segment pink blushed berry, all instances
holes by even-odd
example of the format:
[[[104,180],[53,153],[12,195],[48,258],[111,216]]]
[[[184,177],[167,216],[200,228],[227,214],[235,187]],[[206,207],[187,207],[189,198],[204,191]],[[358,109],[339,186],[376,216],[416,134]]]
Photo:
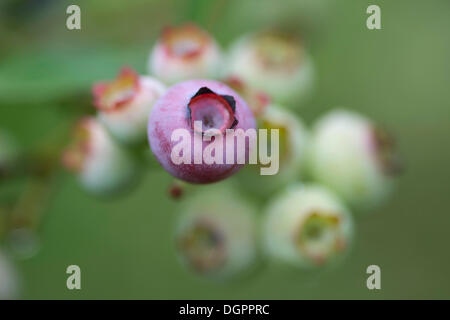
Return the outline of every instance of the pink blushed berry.
[[[125,143],[133,143],[141,141],[145,139],[146,128],[148,121],[148,117],[153,106],[158,97],[163,94],[166,88],[161,82],[151,77],[145,76],[139,76],[135,71],[130,68],[123,68],[120,72],[116,79],[112,81],[99,83],[93,86],[94,103],[98,111],[98,116],[101,121],[116,138]]]
[[[241,130],[255,129],[255,121],[252,113],[243,99],[235,92],[224,84],[211,80],[190,80],[176,85],[168,89],[164,95],[156,102],[149,119],[148,134],[151,150],[164,168],[176,178],[193,183],[212,183],[227,178],[239,170],[244,165],[235,160],[230,164],[226,162],[226,155],[227,144],[226,133],[227,129]],[[196,162],[195,142],[198,136],[203,137],[212,129],[216,130],[217,136],[210,137],[210,141],[202,139],[199,147],[202,152],[220,135],[223,139],[223,154],[218,154],[222,159],[221,163],[216,162],[208,164],[204,161]],[[188,163],[174,163],[172,157],[173,148],[180,142],[172,140],[172,134],[179,129],[183,129],[190,133],[190,139],[186,143],[188,148],[193,150]],[[202,122],[202,129],[200,133],[194,125],[198,120]],[[245,156],[249,156],[249,143],[245,143]],[[238,153],[234,144],[234,156]]]
[[[168,84],[173,84],[179,81],[195,78],[217,78],[220,68],[222,55],[218,46],[215,41],[206,31],[191,23],[176,27],[168,27],[164,29],[150,55],[148,65],[149,72]]]

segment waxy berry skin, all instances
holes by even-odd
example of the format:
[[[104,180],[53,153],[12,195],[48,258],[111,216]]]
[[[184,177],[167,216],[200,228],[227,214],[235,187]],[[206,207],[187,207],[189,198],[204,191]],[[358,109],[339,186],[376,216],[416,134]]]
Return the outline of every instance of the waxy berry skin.
[[[255,216],[256,210],[252,205],[244,200],[225,183],[207,187],[207,190],[202,190],[188,198],[182,204],[178,222],[175,232],[175,244],[178,256],[185,267],[197,275],[217,280],[225,279],[246,273],[255,265],[258,259],[257,240],[257,220]]]
[[[94,103],[98,111],[98,117],[115,138],[125,143],[135,143],[145,141],[146,133],[146,129],[150,112],[156,100],[162,95],[166,88],[160,81],[148,76],[139,76],[135,71],[130,68],[123,68],[114,81],[97,83],[93,87]]]
[[[279,172],[275,175],[274,180],[273,187],[278,188],[290,181],[299,180],[303,172],[306,165],[306,158],[308,146],[309,133],[306,126],[300,117],[282,106],[274,104],[270,104],[259,118],[259,128],[268,130],[275,129],[279,129],[279,157],[280,167]]]
[[[295,36],[278,32],[263,32],[246,35],[237,40],[232,46],[228,57],[228,61],[226,73],[229,76],[235,76],[251,86],[266,93],[272,98],[274,102],[293,108],[297,106],[297,103],[291,103],[295,100],[302,100],[312,90],[314,79],[314,69],[312,61],[308,54],[306,53],[302,42]]]
[[[131,184],[136,176],[137,167],[135,162],[131,155],[114,140],[104,126],[95,117],[85,117],[79,121],[75,127],[71,143],[64,152],[62,156],[62,163],[65,168],[75,173],[83,187],[88,191],[97,195],[108,195],[122,190]]]
[[[350,213],[343,203],[331,192],[322,186],[310,184],[304,185],[296,184],[290,186],[270,202],[266,210],[263,226],[263,237],[266,253],[273,259],[289,265],[305,268],[329,265],[343,257],[350,247],[353,236],[353,221]]]
[[[258,124],[258,128],[267,130],[269,138],[273,129],[277,129],[279,133],[279,151],[278,149],[279,169],[275,175],[269,176],[259,175],[259,171],[262,165],[254,166],[248,166],[237,175],[240,181],[240,185],[244,188],[246,192],[261,196],[269,196],[289,183],[300,181],[304,176],[306,170],[308,157],[309,135],[309,131],[301,118],[288,109],[284,107],[274,104],[269,104],[257,118]]]
[[[219,74],[222,61],[222,54],[220,48],[212,37],[206,31],[191,23],[176,27],[168,27],[164,29],[158,41],[152,50],[149,58],[148,65],[149,72],[169,85],[181,81],[198,78],[217,78]]]
[[[194,164],[194,143],[195,135],[202,135],[193,130],[192,125],[193,120],[203,121],[203,127],[212,127],[222,130],[231,128],[236,130],[241,129],[246,130],[251,128],[255,129],[255,121],[252,113],[245,102],[238,94],[222,83],[211,80],[190,80],[176,85],[170,88],[166,92],[156,103],[149,118],[148,135],[151,150],[161,164],[170,174],[182,180],[193,183],[212,183],[227,178],[236,172],[243,166],[234,159],[233,164],[225,164],[226,138],[223,136],[223,164],[206,164],[203,160],[201,164]],[[178,141],[171,141],[172,132],[178,129],[184,129],[189,132],[191,139],[190,143],[192,151],[190,164],[175,164],[171,159],[172,150]],[[230,106],[225,99],[234,100],[234,112]],[[202,151],[209,145],[211,141],[202,141]],[[246,142],[245,147],[246,158],[249,153],[249,146]],[[237,155],[235,143],[234,154]],[[199,91],[205,94],[198,95]]]
[[[394,180],[399,168],[398,158],[393,139],[385,132],[376,127],[371,120],[357,113],[345,110],[333,110],[317,121],[312,133],[310,158],[309,160],[312,177],[335,192],[352,206],[358,209],[369,209],[381,203],[391,192]]]

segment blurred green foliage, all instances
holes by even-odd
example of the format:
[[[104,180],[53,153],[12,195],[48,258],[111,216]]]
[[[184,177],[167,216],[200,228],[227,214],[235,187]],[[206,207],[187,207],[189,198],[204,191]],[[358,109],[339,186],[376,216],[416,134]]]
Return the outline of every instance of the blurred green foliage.
[[[351,298],[366,299],[391,298],[450,298],[450,258],[448,251],[450,156],[448,141],[450,134],[450,2],[445,0],[351,1],[270,1],[266,0],[226,1],[122,1],[114,0],[78,1],[82,14],[82,31],[68,31],[65,25],[67,1],[8,1],[0,3],[0,126],[13,133],[25,148],[32,148],[78,108],[83,112],[89,108],[90,85],[95,81],[111,78],[122,65],[129,65],[145,73],[147,55],[162,26],[193,20],[209,30],[224,47],[242,33],[277,26],[301,31],[317,67],[318,81],[314,97],[296,112],[310,124],[321,113],[335,106],[344,106],[366,114],[387,127],[396,135],[406,163],[406,170],[391,201],[379,210],[357,220],[357,237],[353,252],[344,264],[331,271],[309,274],[292,271],[282,272],[270,266],[262,274],[246,282],[223,284],[202,281],[186,272],[176,260],[173,248],[173,228],[177,215],[177,203],[167,198],[165,188],[172,180],[163,170],[149,169],[145,174],[142,185],[130,195],[112,200],[96,199],[83,192],[73,177],[65,175],[58,178],[52,200],[45,209],[41,231],[41,250],[35,257],[17,263],[23,276],[24,298],[115,298],[192,299],[203,298],[254,299]],[[382,9],[382,30],[370,31],[365,27],[367,5],[377,3]],[[380,265],[382,272],[382,290],[375,292],[366,289],[366,267],[372,264]],[[78,264],[82,271],[82,291],[69,291],[66,287],[66,266]],[[15,188],[11,185],[0,185],[0,194]]]

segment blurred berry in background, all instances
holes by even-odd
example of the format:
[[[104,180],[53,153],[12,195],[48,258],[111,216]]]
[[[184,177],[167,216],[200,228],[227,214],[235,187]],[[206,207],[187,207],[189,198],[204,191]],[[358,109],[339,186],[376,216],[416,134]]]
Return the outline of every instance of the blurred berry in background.
[[[331,263],[342,257],[350,247],[353,234],[353,223],[352,218],[347,208],[337,197],[321,186],[296,184],[290,187],[270,202],[265,214],[264,231],[264,242],[266,251],[270,257],[291,265],[301,267],[323,266]]]
[[[137,166],[134,160],[130,154],[112,139],[109,133],[97,119],[91,117],[87,117],[80,120],[77,124],[73,132],[73,137],[71,143],[64,153],[62,159],[63,165],[77,176],[84,188],[95,194],[108,194],[116,192],[131,184],[136,175]]]
[[[271,99],[267,94],[250,86],[238,77],[236,76],[231,76],[225,79],[224,78],[224,83],[237,92],[247,103],[249,107],[253,113],[256,119],[262,114],[269,104]]]
[[[191,270],[198,275],[215,279],[225,279],[246,273],[255,264],[258,254],[258,227],[255,209],[252,204],[246,201],[237,193],[232,190],[229,184],[211,187],[204,191],[194,195],[181,205],[181,211],[175,236],[176,248],[181,261]]]
[[[312,89],[313,73],[313,68],[312,63],[301,42],[296,36],[276,31],[272,31],[255,34],[245,35],[232,46],[229,56],[227,72],[228,76],[236,76],[252,86],[267,93],[275,102],[283,104],[291,108],[299,108],[298,100],[306,95]]]
[[[165,91],[165,86],[156,79],[148,76],[140,76],[133,70],[129,68],[123,68],[117,78],[111,82],[107,83],[98,83],[93,88],[93,92],[95,100],[95,105],[99,111],[99,117],[102,122],[116,138],[126,143],[132,143],[141,142],[145,140],[147,128],[148,116],[155,102]]]
[[[222,62],[222,54],[215,40],[204,30],[192,23],[188,23],[177,27],[166,27],[161,34],[150,55],[148,65],[149,72],[168,84],[173,84],[184,80],[202,78],[218,78]]]
[[[399,172],[399,160],[393,138],[387,133],[378,127],[370,120],[354,112],[343,110],[335,110],[318,120],[313,130],[310,156],[310,163],[312,175],[316,180],[331,188],[351,205],[360,208],[371,208],[384,201],[391,192],[393,180]]]
[[[260,166],[265,166],[261,163],[257,165],[250,165],[238,176],[240,180],[242,188],[248,193],[266,197],[273,195],[289,183],[300,181],[304,175],[307,163],[307,154],[309,139],[309,133],[307,128],[301,119],[294,113],[275,104],[269,104],[257,119],[259,129],[267,130],[269,138],[273,129],[279,130],[279,169],[276,175],[268,176],[259,175]],[[270,144],[267,149],[271,151]],[[272,141],[268,140],[268,145]]]

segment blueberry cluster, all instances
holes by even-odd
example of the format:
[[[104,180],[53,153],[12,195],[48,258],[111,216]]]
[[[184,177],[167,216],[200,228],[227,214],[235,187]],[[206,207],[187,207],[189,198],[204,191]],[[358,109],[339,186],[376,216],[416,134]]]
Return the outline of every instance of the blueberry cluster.
[[[140,169],[156,159],[162,167],[176,179],[169,189],[169,195],[180,202],[180,216],[174,232],[175,248],[182,264],[199,275],[216,279],[226,279],[261,269],[264,261],[271,261],[304,269],[331,265],[343,258],[352,245],[354,230],[353,215],[381,204],[391,192],[399,166],[394,142],[391,136],[366,117],[346,109],[336,109],[321,117],[309,128],[298,116],[296,112],[312,91],[315,77],[313,62],[304,45],[296,36],[275,31],[268,31],[246,35],[236,41],[227,52],[223,51],[211,35],[194,24],[165,28],[151,51],[148,61],[148,75],[140,75],[128,67],[122,68],[114,80],[96,83],[92,89],[96,114],[79,119],[73,130],[70,141],[61,155],[62,165],[76,175],[84,189],[95,195],[108,196],[124,192],[136,185]],[[194,126],[195,120],[201,120],[206,128],[215,129],[218,136],[230,129],[277,129],[279,133],[279,172],[272,176],[261,176],[257,168],[265,167],[263,163],[245,166],[240,163],[200,163],[178,164],[173,162],[171,155],[175,142],[171,137],[174,130],[183,129],[203,136],[208,132]],[[11,166],[14,149],[0,139],[0,172]],[[200,149],[208,148],[211,141],[202,141]],[[194,140],[188,140],[188,147],[194,146]]]
[[[301,268],[328,266],[343,258],[351,246],[354,232],[353,213],[370,209],[384,201],[391,191],[398,165],[393,139],[366,117],[344,109],[336,109],[323,116],[309,129],[294,110],[304,103],[314,84],[314,67],[311,58],[301,41],[293,35],[270,31],[245,35],[234,43],[225,54],[210,34],[193,24],[165,28],[150,54],[148,62],[149,76],[141,76],[129,68],[123,68],[115,80],[97,84],[92,88],[98,116],[82,119],[76,128],[73,141],[62,157],[64,165],[75,172],[86,189],[99,195],[125,190],[136,175],[137,163],[126,149],[141,144],[147,136],[153,155],[165,170],[176,178],[168,193],[175,199],[180,199],[180,218],[174,233],[176,251],[183,265],[198,274],[209,278],[222,279],[256,270],[262,261],[272,261]],[[265,164],[249,165],[235,175],[244,165],[237,164],[174,163],[170,156],[175,143],[170,135],[179,128],[205,136],[206,131],[194,127],[195,120],[201,120],[206,128],[215,129],[220,136],[229,128],[279,130],[279,172],[272,176],[261,176],[256,169]],[[208,147],[209,141],[202,141],[202,150]],[[189,149],[195,141],[187,140]]]

